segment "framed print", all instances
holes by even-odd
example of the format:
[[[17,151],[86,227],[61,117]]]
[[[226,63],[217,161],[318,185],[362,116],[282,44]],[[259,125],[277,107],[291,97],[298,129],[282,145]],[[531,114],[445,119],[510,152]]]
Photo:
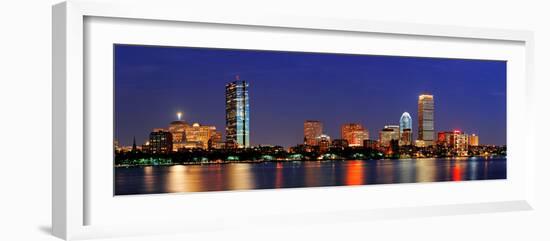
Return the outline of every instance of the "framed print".
[[[244,17],[233,15],[211,16],[176,3],[159,6],[149,3],[68,1],[53,7],[54,74],[53,221],[54,234],[65,239],[160,233],[190,232],[228,228],[245,223],[251,227],[272,224],[285,225],[286,221],[324,223],[338,222],[351,217],[357,220],[379,219],[383,214],[393,218],[520,210],[532,209],[535,160],[530,149],[534,140],[530,116],[533,34],[526,31],[485,29],[333,19],[318,19],[271,16]],[[146,11],[153,6],[160,11]]]

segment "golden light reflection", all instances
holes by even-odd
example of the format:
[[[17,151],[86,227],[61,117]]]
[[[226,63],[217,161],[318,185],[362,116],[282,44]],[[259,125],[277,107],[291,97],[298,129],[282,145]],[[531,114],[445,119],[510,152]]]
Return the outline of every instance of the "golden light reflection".
[[[147,166],[143,168],[144,174],[143,178],[145,191],[148,193],[154,192],[156,183],[154,174],[152,166]]]
[[[254,176],[251,171],[251,164],[245,163],[237,163],[233,164],[227,164],[228,172],[228,190],[251,189],[255,186]]]
[[[345,179],[345,184],[348,185],[362,185],[363,183],[363,162],[359,160],[354,160],[352,161],[347,161]]]
[[[430,159],[418,159],[416,163],[417,176],[416,174],[417,183],[418,182],[432,182],[436,180],[436,163],[435,163],[437,160],[433,158],[428,158]]]
[[[173,165],[175,166],[168,167],[168,171],[166,175],[165,185],[164,189],[168,192],[180,192],[191,191],[195,190],[196,191],[201,189],[193,188],[193,183],[189,181],[193,179],[185,173],[188,167],[181,165]],[[199,182],[200,184],[200,179]]]

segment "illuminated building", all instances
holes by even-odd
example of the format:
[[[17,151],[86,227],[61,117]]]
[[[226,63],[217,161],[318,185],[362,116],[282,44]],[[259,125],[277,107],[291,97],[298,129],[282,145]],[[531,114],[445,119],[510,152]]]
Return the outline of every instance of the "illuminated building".
[[[341,126],[341,137],[347,141],[349,146],[352,147],[363,146],[363,141],[367,139],[369,139],[369,133],[361,124],[355,123],[349,123]]]
[[[185,147],[185,144],[184,146],[186,140],[185,131],[190,126],[186,122],[182,121],[181,122],[182,112],[178,112],[177,114],[178,120],[176,121],[171,122],[168,129],[169,131],[172,135],[173,147],[173,151],[177,151]]]
[[[226,141],[235,147],[242,148],[250,147],[249,130],[249,109],[248,82],[239,80],[237,75],[237,80],[233,82],[226,84],[225,88],[226,108]]]
[[[404,112],[401,117],[400,119],[399,126],[399,132],[400,136],[399,143],[401,145],[411,145],[412,143],[412,119],[409,113],[408,112]]]
[[[412,139],[412,129],[407,129],[409,128],[401,130],[400,138],[399,143],[400,146],[408,145],[412,145],[413,144]]]
[[[469,137],[469,143],[468,141],[469,146],[479,146],[479,136],[475,134],[471,134]]]
[[[148,140],[146,143],[141,146],[141,149],[143,153],[150,153],[150,143]]]
[[[437,144],[442,145],[450,145],[451,141],[451,138],[452,132],[438,132]]]
[[[469,141],[468,140],[468,135],[458,130],[453,130],[455,131],[439,132],[438,133],[438,137],[437,144],[442,145],[449,148],[454,152],[457,154],[462,156],[467,155]]]
[[[220,149],[224,147],[223,145],[222,136],[221,132],[214,130],[213,132],[212,130],[211,136],[208,142],[208,149]]]
[[[379,150],[379,142],[376,140],[372,140],[368,139],[363,141],[364,145],[363,143],[364,148],[377,150],[378,148]]]
[[[118,140],[114,140],[114,147],[115,151],[119,152],[120,150],[121,152],[121,148],[119,144]]]
[[[155,129],[150,133],[149,140],[149,144],[148,149],[150,153],[155,154],[166,154],[172,151],[172,137],[171,133],[163,129]]]
[[[330,136],[324,134],[320,134],[316,139],[317,139],[316,142],[317,144],[318,142],[319,150],[321,153],[325,153],[329,148],[331,143],[330,138]]]
[[[194,123],[193,125],[185,129],[186,140],[183,144],[185,148],[200,148],[207,149],[209,141],[213,135],[217,132],[215,126],[201,125],[198,123]]]
[[[433,145],[435,140],[434,115],[434,100],[433,95],[428,95],[424,94],[419,96],[418,103],[418,140],[423,141],[424,145],[428,146]]]
[[[399,126],[397,125],[386,125],[379,133],[379,143],[380,147],[389,147],[392,140],[399,141],[400,137],[399,132]]]
[[[347,148],[349,145],[347,141],[348,140],[342,139],[334,139],[332,142],[332,147],[342,149]]]
[[[316,146],[318,144],[317,141],[317,137],[319,137],[323,132],[323,126],[321,122],[320,121],[312,120],[306,120],[304,123],[304,144],[312,146]]]

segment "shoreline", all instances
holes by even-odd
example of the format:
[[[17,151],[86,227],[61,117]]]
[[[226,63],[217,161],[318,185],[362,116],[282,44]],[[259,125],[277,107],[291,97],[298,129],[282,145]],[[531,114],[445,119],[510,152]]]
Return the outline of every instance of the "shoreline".
[[[318,160],[320,159],[300,160],[264,160],[252,161],[254,160],[246,161],[231,161],[209,162],[197,162],[179,163],[159,164],[155,165],[151,164],[146,164],[140,165],[138,164],[114,165],[114,168],[147,167],[172,166],[181,165],[185,166],[212,165],[238,164],[242,163],[253,164],[274,163],[278,163],[315,162],[332,162],[339,161],[343,162],[348,161],[366,161],[389,160],[402,161],[413,160],[436,159],[461,160],[467,160],[473,158],[478,158],[487,160],[494,159],[507,159],[507,156],[486,156],[480,155],[478,156],[454,157],[431,157],[409,158],[399,158],[391,159],[393,158],[370,159],[326,159]]]

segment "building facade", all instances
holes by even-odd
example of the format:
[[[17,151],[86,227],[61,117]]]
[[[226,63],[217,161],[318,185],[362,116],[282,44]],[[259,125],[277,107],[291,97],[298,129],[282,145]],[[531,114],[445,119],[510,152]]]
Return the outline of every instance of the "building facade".
[[[437,144],[449,148],[450,151],[457,155],[463,156],[467,155],[469,144],[469,136],[463,132],[457,130],[453,130],[455,131],[438,132]]]
[[[369,133],[361,124],[355,123],[349,123],[341,126],[341,138],[346,140],[347,141],[349,146],[352,147],[356,147],[363,146],[363,141],[367,139],[369,139]]]
[[[150,133],[149,138],[148,152],[152,154],[165,154],[169,153],[173,150],[172,141],[172,135],[169,131],[162,129],[155,129]]]
[[[249,111],[249,98],[248,93],[249,83],[246,81],[242,81],[237,77],[236,81],[226,84],[225,88],[226,108],[225,107],[226,113],[226,142],[231,146],[239,148],[246,148],[250,146]]]
[[[479,136],[475,134],[471,134],[470,136],[469,134],[469,146],[479,146]]]
[[[178,120],[179,121],[174,121],[169,124],[169,126],[168,130],[172,135],[173,147],[173,151],[177,151],[185,147],[186,138],[185,134],[185,130],[190,127],[189,126],[186,122]]]
[[[435,141],[435,134],[434,111],[434,99],[433,95],[424,94],[419,96],[418,103],[418,140],[420,140],[427,146],[433,145]]]
[[[324,134],[320,134],[316,139],[317,139],[316,143],[318,144],[320,153],[324,153],[328,151],[330,147],[331,143],[331,139],[330,136]]]
[[[199,148],[208,149],[209,140],[213,137],[216,132],[216,126],[202,125],[198,123],[194,123],[193,125],[185,129],[186,142],[185,140],[184,145],[187,148]]]
[[[412,145],[413,141],[412,130],[412,118],[408,112],[404,112],[401,117],[400,119],[399,126],[399,132],[400,136],[399,141],[399,145]]]
[[[397,125],[386,125],[379,133],[379,143],[380,147],[389,147],[392,140],[397,141],[399,141],[400,137],[399,130],[400,132],[400,127]]]
[[[323,127],[322,122],[314,120],[306,120],[304,123],[304,144],[312,146],[314,146],[318,145],[317,138],[323,134]]]

